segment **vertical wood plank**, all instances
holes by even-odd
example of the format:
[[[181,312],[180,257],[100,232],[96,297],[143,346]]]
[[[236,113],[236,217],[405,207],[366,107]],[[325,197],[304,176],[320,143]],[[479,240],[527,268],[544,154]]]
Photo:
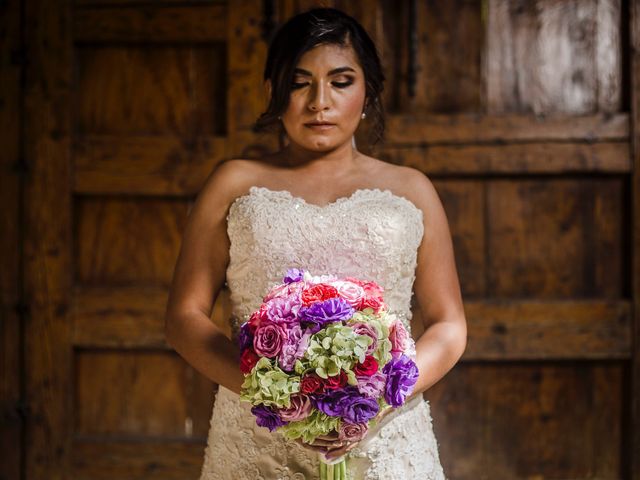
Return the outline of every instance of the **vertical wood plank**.
[[[228,64],[227,117],[228,147],[228,154],[236,157],[247,151],[256,138],[251,129],[253,124],[266,107],[266,95],[264,91],[262,78],[267,49],[267,44],[262,37],[262,2],[258,0],[242,0],[233,3],[233,7],[228,9],[228,48],[227,52]]]
[[[70,104],[72,46],[71,1],[49,2],[43,0],[26,2],[25,33],[29,50],[27,72],[25,118],[25,156],[30,169],[25,182],[25,249],[24,286],[29,312],[26,324],[26,386],[30,411],[27,423],[26,480],[44,479],[53,480],[66,478],[72,424],[70,410],[72,392],[69,305],[72,288],[71,237]]]
[[[627,423],[629,446],[627,459],[629,463],[629,478],[640,480],[640,170],[639,166],[640,146],[640,0],[630,0],[630,24],[629,29],[631,37],[630,52],[631,74],[631,140],[632,156],[635,167],[631,183],[632,189],[632,236],[631,240],[632,256],[632,293],[634,309],[633,351],[630,369],[631,373],[631,394],[630,403],[631,421]]]
[[[0,266],[0,293],[1,297],[0,318],[0,479],[19,479],[20,474],[23,440],[23,421],[20,414],[20,406],[22,398],[21,326],[18,306],[21,302],[20,273],[20,243],[21,228],[20,219],[21,175],[24,165],[21,161],[20,138],[21,130],[21,85],[22,55],[20,1],[14,0],[4,3],[0,9],[0,30],[2,34],[2,55],[0,61],[0,143],[4,152],[0,157],[0,203],[3,207],[0,219]]]

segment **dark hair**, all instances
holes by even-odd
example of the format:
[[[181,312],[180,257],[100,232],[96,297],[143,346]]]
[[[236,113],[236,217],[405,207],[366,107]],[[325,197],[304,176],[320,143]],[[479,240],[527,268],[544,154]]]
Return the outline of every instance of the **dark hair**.
[[[271,80],[272,90],[270,102],[266,110],[257,120],[254,127],[255,131],[265,131],[281,125],[278,118],[288,107],[295,67],[304,53],[321,44],[336,44],[342,46],[352,45],[365,76],[365,110],[373,125],[371,132],[371,143],[375,144],[382,139],[384,131],[384,115],[381,100],[381,94],[385,80],[376,46],[362,26],[352,17],[336,9],[330,8],[315,8],[293,17],[280,27],[270,44],[264,72],[264,80]]]

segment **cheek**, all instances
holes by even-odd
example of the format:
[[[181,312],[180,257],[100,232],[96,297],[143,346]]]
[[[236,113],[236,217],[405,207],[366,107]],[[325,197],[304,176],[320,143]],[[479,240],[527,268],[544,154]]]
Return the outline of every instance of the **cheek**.
[[[350,118],[354,117],[354,120],[359,121],[362,111],[364,104],[364,95],[359,94],[357,95],[352,95],[344,98],[343,107],[343,112]]]

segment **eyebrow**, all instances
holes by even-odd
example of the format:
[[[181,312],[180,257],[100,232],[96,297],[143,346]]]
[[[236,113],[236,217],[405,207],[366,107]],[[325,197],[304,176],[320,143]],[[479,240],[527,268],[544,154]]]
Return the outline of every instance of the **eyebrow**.
[[[356,73],[356,72],[353,68],[346,66],[342,66],[344,67],[339,67],[331,70],[327,73],[330,75],[333,75],[346,72],[351,72]],[[312,76],[312,73],[306,70],[299,68],[295,68],[293,73],[308,76]]]

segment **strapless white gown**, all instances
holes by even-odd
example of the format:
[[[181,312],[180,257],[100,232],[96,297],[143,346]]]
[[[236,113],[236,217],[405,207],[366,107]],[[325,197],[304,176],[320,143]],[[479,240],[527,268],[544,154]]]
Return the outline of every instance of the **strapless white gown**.
[[[325,206],[310,204],[286,191],[277,191],[255,186],[245,195],[236,199],[230,207],[227,219],[230,243],[230,262],[226,273],[234,316],[232,327],[234,332],[260,304],[269,287],[281,282],[286,270],[293,267],[308,270],[314,275],[331,274],[356,277],[377,282],[385,289],[384,298],[390,310],[402,317],[409,329],[411,316],[410,306],[417,256],[424,229],[422,212],[410,201],[387,190],[360,189]],[[239,402],[238,395],[221,386],[216,396],[200,480],[298,480],[319,478],[317,454],[265,428],[257,426],[248,402]],[[348,455],[347,462],[350,478],[357,480],[407,479],[440,480],[445,478],[439,458],[437,442],[433,431],[429,403],[418,395],[409,402],[385,417]]]

